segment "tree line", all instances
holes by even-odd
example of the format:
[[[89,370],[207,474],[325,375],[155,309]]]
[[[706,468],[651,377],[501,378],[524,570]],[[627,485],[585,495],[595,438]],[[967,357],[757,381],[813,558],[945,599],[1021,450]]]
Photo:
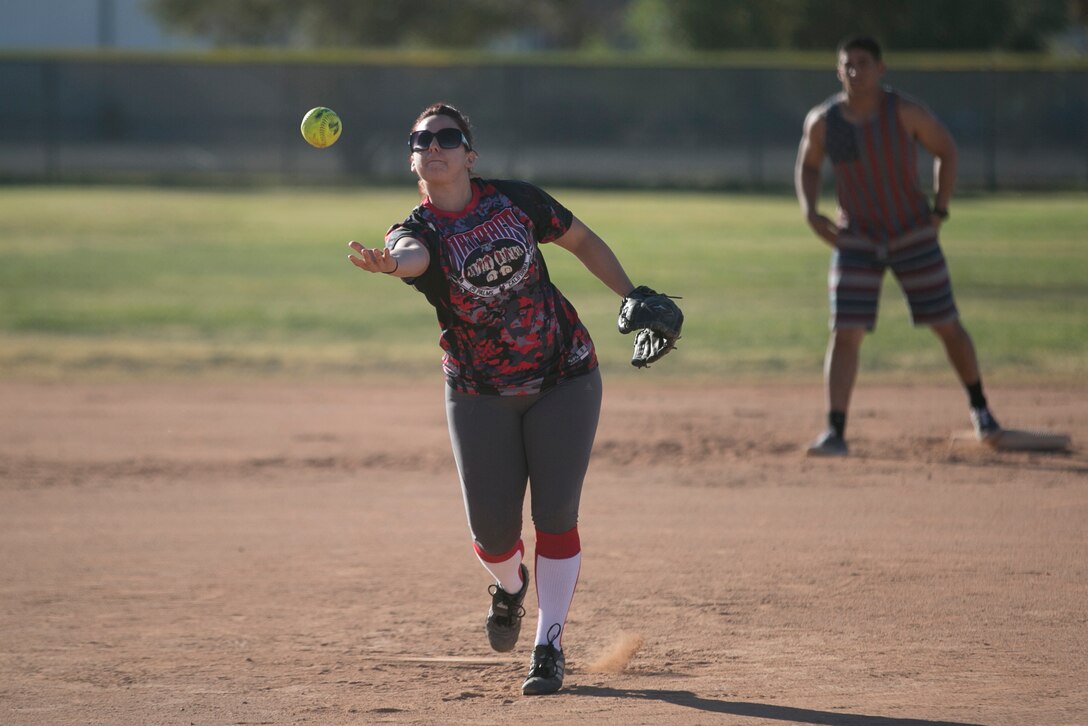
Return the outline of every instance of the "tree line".
[[[166,28],[223,46],[341,47],[352,48],[476,48],[506,50],[541,50],[716,51],[742,49],[829,49],[845,35],[861,33],[874,36],[892,50],[1044,51],[1050,38],[1064,30],[1088,27],[1088,0],[350,0],[150,0],[151,10]]]

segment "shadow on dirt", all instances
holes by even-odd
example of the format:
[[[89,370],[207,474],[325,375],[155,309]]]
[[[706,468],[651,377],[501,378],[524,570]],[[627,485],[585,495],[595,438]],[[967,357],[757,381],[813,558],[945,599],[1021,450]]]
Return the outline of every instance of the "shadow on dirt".
[[[896,718],[861,714],[839,713],[759,703],[720,700],[701,697],[689,691],[654,689],[620,689],[604,687],[573,685],[563,690],[570,695],[609,698],[628,698],[654,700],[709,712],[806,724],[820,724],[830,726],[980,726],[970,723],[904,718]]]

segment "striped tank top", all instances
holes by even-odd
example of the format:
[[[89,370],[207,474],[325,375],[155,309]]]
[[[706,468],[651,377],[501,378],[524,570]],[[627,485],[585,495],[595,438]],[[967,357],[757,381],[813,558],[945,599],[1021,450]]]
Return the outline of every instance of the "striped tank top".
[[[840,94],[827,100],[825,148],[834,168],[837,194],[841,217],[838,224],[850,233],[878,242],[893,240],[931,222],[928,200],[920,185],[917,170],[917,146],[901,124],[898,113],[899,94],[885,87],[879,111],[874,117],[861,124],[850,123],[842,115],[844,100]]]

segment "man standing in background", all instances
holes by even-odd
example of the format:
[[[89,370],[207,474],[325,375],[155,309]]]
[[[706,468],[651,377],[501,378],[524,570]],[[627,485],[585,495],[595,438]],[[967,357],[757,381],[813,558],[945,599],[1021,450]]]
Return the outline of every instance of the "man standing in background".
[[[869,37],[852,37],[839,45],[837,71],[843,90],[812,109],[806,118],[795,171],[795,187],[802,211],[814,232],[834,249],[829,270],[831,334],[825,360],[825,380],[829,426],[808,449],[809,455],[842,456],[848,453],[845,435],[846,416],[857,374],[860,348],[865,333],[875,328],[881,284],[886,269],[890,267],[906,296],[913,325],[928,325],[942,341],[950,361],[967,392],[972,423],[980,441],[997,435],[1001,429],[986,405],[974,344],[962,324],[954,301],[948,269],[938,241],[938,229],[949,217],[949,204],[955,180],[957,151],[950,133],[925,105],[881,84],[885,69],[879,44]],[[839,218],[836,222],[818,212],[822,163],[826,154],[835,171]],[[933,155],[935,196],[932,207],[919,182],[916,167],[917,143]]]

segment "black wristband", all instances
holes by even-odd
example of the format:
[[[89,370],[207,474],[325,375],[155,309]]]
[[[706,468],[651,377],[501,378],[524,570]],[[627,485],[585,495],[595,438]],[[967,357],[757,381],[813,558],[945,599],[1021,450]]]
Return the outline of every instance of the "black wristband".
[[[383,274],[393,275],[399,268],[399,259],[394,256],[390,255],[391,258],[394,259],[395,263],[395,267],[393,271],[390,271]]]
[[[932,214],[943,220],[947,220],[950,216],[948,210],[944,208],[934,207],[932,210]]]

